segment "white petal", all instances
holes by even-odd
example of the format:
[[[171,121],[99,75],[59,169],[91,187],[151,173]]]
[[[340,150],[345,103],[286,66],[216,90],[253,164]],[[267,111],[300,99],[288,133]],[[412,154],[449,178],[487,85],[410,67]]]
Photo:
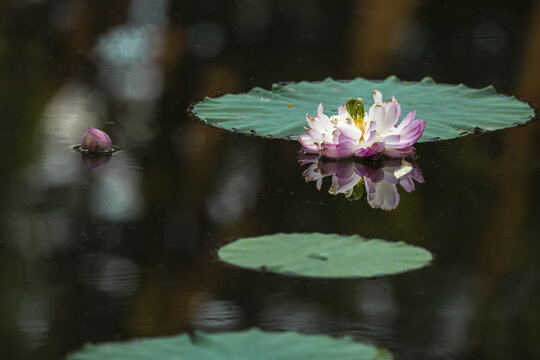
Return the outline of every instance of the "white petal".
[[[318,107],[318,111],[317,116],[321,124],[324,128],[327,131],[331,131],[332,127],[332,125],[328,116],[323,113],[323,106],[321,102]]]
[[[369,121],[377,123],[377,125],[383,120],[385,115],[385,111],[382,105],[380,104],[375,104],[370,107],[369,112]]]
[[[306,116],[306,121],[310,127],[317,130],[322,133],[330,131],[327,128],[320,119],[321,118],[315,117],[313,117],[308,114]]]
[[[349,115],[346,109],[346,106],[344,105],[342,105],[338,107],[338,115],[340,116],[347,117]]]
[[[380,134],[388,132],[396,123],[398,119],[398,110],[395,103],[391,102],[386,102],[383,106],[385,110],[385,114],[383,119],[379,122],[378,126],[378,130]]]
[[[382,93],[380,91],[376,90],[375,89],[373,95],[374,103],[377,104],[382,104]]]
[[[355,126],[344,122],[343,122],[336,124],[336,128],[343,134],[348,137],[352,139],[358,140],[361,138],[362,134],[361,130]]]

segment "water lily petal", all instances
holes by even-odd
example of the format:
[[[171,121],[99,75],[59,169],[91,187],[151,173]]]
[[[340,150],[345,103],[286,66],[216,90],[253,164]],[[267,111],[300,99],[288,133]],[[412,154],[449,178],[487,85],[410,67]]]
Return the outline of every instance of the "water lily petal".
[[[311,116],[312,115],[306,114],[306,122],[309,127],[309,128],[322,132],[326,130],[324,128],[318,119]],[[304,129],[306,129],[305,126]]]
[[[313,139],[308,135],[303,135],[305,136],[299,136],[298,139],[302,147],[303,151],[307,152],[308,153],[318,153],[318,146],[315,144]]]
[[[377,130],[382,134],[387,132],[394,127],[398,119],[398,110],[396,104],[393,102],[387,102],[383,105],[385,112],[384,117],[378,122],[378,126]]]
[[[385,146],[398,145],[400,145],[402,136],[397,134],[392,134],[394,135],[388,135],[383,137],[383,140],[385,144]]]
[[[384,107],[380,104],[375,104],[370,107],[368,114],[368,118],[370,122],[374,122],[378,124],[384,119],[385,113]]]
[[[380,91],[376,90],[374,90],[373,95],[374,103],[377,104],[382,104],[382,93]]]
[[[414,109],[413,111],[409,112],[401,122],[397,128],[396,130],[399,132],[403,131],[404,128],[408,126],[414,119],[416,112]]]
[[[355,146],[354,142],[343,142],[336,144],[324,144],[322,149],[319,150],[319,154],[326,157],[336,159],[341,159],[350,157],[354,154]]]
[[[349,115],[345,105],[342,105],[338,107],[338,115],[344,117],[348,117]]]
[[[393,95],[391,101],[395,103],[397,111],[397,114],[398,118],[401,116],[402,110],[401,106],[399,102],[399,101],[396,100],[394,96]]]
[[[339,132],[348,138],[358,141],[362,135],[362,131],[357,127],[353,125],[343,122],[336,124],[336,128],[340,131]]]
[[[411,146],[420,138],[424,130],[425,126],[425,121],[421,120],[414,120],[402,133],[400,141],[402,147],[406,147]]]
[[[317,140],[324,141],[323,132],[315,128],[304,128],[308,136],[312,138],[313,140]]]
[[[383,154],[390,157],[403,158],[410,157],[414,154],[415,148],[411,146],[403,148],[393,148],[387,147],[383,150]]]
[[[371,146],[363,148],[357,149],[354,154],[359,157],[367,157],[380,153],[384,148],[384,142],[376,142],[371,145]]]
[[[365,131],[363,135],[363,139],[366,145],[367,146],[371,146],[375,140],[377,132],[375,131],[377,130],[371,130],[369,131]]]
[[[323,113],[324,108],[323,107],[322,103],[320,103],[318,107],[318,110],[317,117],[322,125],[326,131],[331,131],[332,129],[332,125],[328,116]]]

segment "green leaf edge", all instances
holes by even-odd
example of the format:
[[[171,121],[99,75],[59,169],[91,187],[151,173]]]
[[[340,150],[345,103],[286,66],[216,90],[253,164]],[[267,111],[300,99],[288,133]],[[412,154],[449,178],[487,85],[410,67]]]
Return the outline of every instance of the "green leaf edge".
[[[444,139],[437,137],[426,139],[421,139],[416,143],[421,143],[448,140],[459,138],[473,134],[486,133],[505,129],[526,124],[536,117],[535,108],[528,103],[520,100],[513,95],[500,94],[493,85],[489,85],[483,88],[473,88],[461,83],[455,85],[443,83],[437,83],[432,77],[428,76],[419,81],[408,81],[400,80],[396,75],[391,75],[383,80],[371,80],[360,77],[350,80],[335,80],[330,76],[321,81],[307,81],[276,83],[273,84],[270,90],[259,87],[255,87],[245,93],[233,94],[227,93],[213,98],[208,96],[192,105],[189,111],[197,121],[201,122],[205,125],[230,132],[244,135],[253,136],[270,139],[279,139],[293,141],[297,140],[298,134],[292,134],[280,136],[268,135],[260,135],[253,129],[248,132],[240,132],[233,128],[226,128],[220,124],[212,121],[204,116],[200,116],[198,112],[201,106],[206,102],[211,101],[215,101],[225,96],[250,95],[260,91],[268,91],[272,93],[285,89],[289,86],[303,84],[314,84],[328,82],[334,82],[347,83],[360,80],[369,81],[375,84],[380,83],[385,83],[389,81],[400,81],[403,85],[410,86],[430,84],[435,84],[448,87],[463,88],[478,93],[486,92],[494,94],[505,100],[515,100],[527,106],[529,111],[528,118],[520,122],[516,122],[511,125],[491,130],[479,128],[474,128],[474,131],[466,131],[459,134],[452,138]]]
[[[345,344],[375,350],[375,357],[369,360],[394,360],[393,354],[387,349],[356,341],[350,336],[335,337],[324,334],[303,334],[299,332],[290,330],[282,331],[263,331],[258,328],[251,328],[243,331],[228,331],[212,333],[207,333],[195,330],[192,336],[186,333],[177,335],[148,338],[144,338],[119,342],[106,342],[97,344],[89,343],[84,344],[78,351],[71,353],[66,356],[65,360],[80,360],[95,359],[91,356],[103,356],[100,352],[112,347],[114,351],[119,347],[123,347],[132,345],[139,346],[149,343],[152,345],[162,342],[171,342],[178,341],[180,345],[186,342],[190,346],[204,350],[204,347],[200,347],[196,345],[216,336],[225,336],[244,335],[249,336],[255,333],[257,336],[274,335],[289,335],[307,337],[313,340],[316,338],[327,340],[331,340],[337,346]],[[106,358],[109,360],[115,360],[112,358]],[[97,352],[97,355],[91,354]]]
[[[223,262],[235,268],[263,273],[268,273],[283,276],[295,277],[299,278],[318,279],[371,279],[397,275],[412,271],[419,270],[431,265],[433,258],[433,254],[426,249],[419,246],[409,244],[403,241],[396,241],[394,242],[377,238],[365,238],[357,234],[350,235],[346,235],[322,233],[277,233],[273,234],[270,234],[258,236],[239,238],[223,246],[218,249],[218,258]],[[426,262],[421,266],[415,267],[401,271],[394,272],[369,276],[360,276],[356,275],[348,276],[314,276],[299,274],[288,272],[273,271],[271,268],[262,266],[257,268],[248,266],[242,266],[226,260],[222,258],[221,253],[222,250],[227,247],[242,240],[255,239],[261,237],[287,235],[297,235],[295,234],[308,235],[314,234],[323,235],[332,235],[351,238],[357,238],[363,242],[374,241],[381,241],[386,243],[390,243],[398,245],[405,245],[408,247],[416,249],[420,251],[427,256]]]

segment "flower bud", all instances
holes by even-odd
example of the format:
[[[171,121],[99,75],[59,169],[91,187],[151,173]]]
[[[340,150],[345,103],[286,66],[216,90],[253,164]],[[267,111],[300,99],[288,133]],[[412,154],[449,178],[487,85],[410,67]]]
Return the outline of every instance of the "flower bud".
[[[359,119],[363,119],[364,115],[364,103],[363,105],[362,99],[358,98],[359,99],[349,98],[346,103],[346,108],[350,116],[355,120]]]
[[[85,132],[82,139],[81,144],[81,150],[91,152],[112,152],[113,148],[112,142],[109,136],[104,132],[98,129],[88,127]]]

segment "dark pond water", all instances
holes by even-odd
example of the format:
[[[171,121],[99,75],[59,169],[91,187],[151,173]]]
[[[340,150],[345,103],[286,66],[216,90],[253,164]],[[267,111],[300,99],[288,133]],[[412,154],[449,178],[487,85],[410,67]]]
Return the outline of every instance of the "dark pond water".
[[[86,343],[182,333],[196,329],[213,332],[257,327],[269,330],[290,329],[312,334],[349,335],[358,340],[389,348],[401,359],[540,359],[540,226],[538,220],[540,209],[540,123],[443,142],[417,145],[424,180],[411,195],[401,190],[401,203],[393,212],[372,209],[364,199],[353,202],[327,193],[328,181],[319,193],[313,183],[305,183],[297,158],[298,143],[266,140],[210,129],[192,120],[185,109],[199,98],[230,92],[244,92],[255,86],[269,88],[273,82],[365,77],[379,80],[393,74],[413,82],[430,75],[440,82],[478,87],[494,84],[501,93],[515,94],[524,101],[540,104],[540,2],[525,1],[516,9],[515,3],[455,1],[349,2],[239,0],[234,2],[145,0],[121,1],[5,1],[0,4],[0,97],[2,142],[0,164],[0,351],[2,359],[59,359]],[[215,258],[218,247],[237,238],[278,232],[325,232],[400,240],[429,249],[436,257],[429,267],[400,275],[368,280],[305,280],[240,270],[222,264]],[[106,130],[122,150],[108,159],[85,159],[71,149],[88,125]]]

